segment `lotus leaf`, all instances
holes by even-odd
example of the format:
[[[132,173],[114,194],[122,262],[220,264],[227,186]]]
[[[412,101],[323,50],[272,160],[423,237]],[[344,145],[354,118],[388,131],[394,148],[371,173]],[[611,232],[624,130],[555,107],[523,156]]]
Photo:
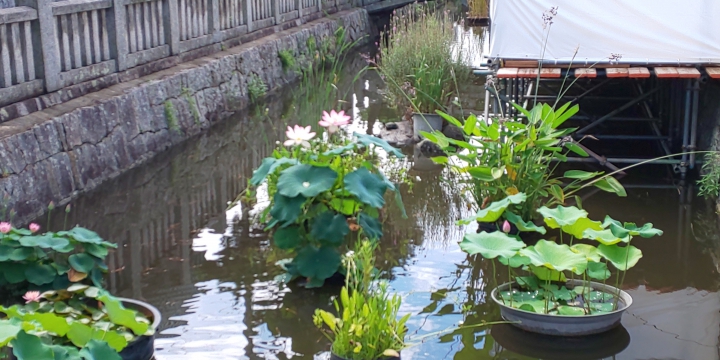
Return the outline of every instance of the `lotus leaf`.
[[[85,243],[87,244],[83,244],[83,247],[86,252],[90,254],[99,258],[105,258],[108,254],[108,248],[104,246],[90,243]]]
[[[80,227],[76,227],[67,232],[58,232],[57,234],[61,236],[68,235],[72,237],[77,241],[83,243],[89,243],[108,246],[116,249],[118,245],[104,241],[97,233],[88,229]]]
[[[336,156],[341,155],[348,151],[353,151],[357,148],[362,147],[362,144],[352,143],[350,143],[350,144],[327,151],[323,153],[322,152],[322,156]]]
[[[614,303],[602,303],[592,302],[590,305],[591,309],[593,310],[592,313],[597,313],[599,314],[612,312],[614,309]]]
[[[613,266],[619,270],[624,271],[635,266],[642,256],[641,250],[631,245],[620,247],[616,245],[598,245],[598,252],[601,256],[609,261]]]
[[[570,316],[584,316],[585,314],[585,310],[581,308],[577,307],[562,305],[558,306],[557,310],[559,315]]]
[[[578,219],[587,217],[588,213],[584,210],[579,209],[575,206],[567,207],[561,206],[551,209],[544,206],[537,210],[544,218],[545,223],[551,228],[555,229],[564,226],[574,224]]]
[[[385,202],[384,195],[387,189],[387,186],[381,177],[370,172],[367,168],[362,167],[344,176],[344,181],[345,189],[350,193],[354,195],[362,202],[376,208],[380,208],[384,206]]]
[[[14,324],[9,320],[5,319],[0,319],[0,347],[6,346],[18,333],[21,329],[20,325]]]
[[[274,197],[274,205],[270,212],[270,214],[274,220],[284,223],[282,226],[286,226],[294,222],[302,212],[302,206],[307,199],[300,195],[293,197],[288,197],[284,196],[277,192]]]
[[[618,180],[610,176],[608,176],[597,181],[592,184],[604,191],[616,194],[621,197],[626,197],[627,194],[624,188],[619,182]]]
[[[460,224],[468,224],[474,221],[487,222],[495,222],[502,216],[506,208],[512,204],[520,204],[526,200],[526,195],[523,193],[517,193],[517,194],[509,196],[501,200],[493,202],[483,209],[480,209],[475,216],[465,219],[459,221]]]
[[[573,252],[568,245],[561,245],[545,240],[539,240],[536,245],[520,250],[521,254],[530,258],[532,264],[536,266],[546,267],[546,268],[562,272],[568,270],[580,275],[584,272],[587,266],[587,258],[583,255]]]
[[[562,226],[562,231],[571,235],[578,239],[583,238],[585,230],[602,230],[602,226],[600,222],[591,220],[587,218],[580,218],[571,225],[566,225]]]
[[[535,290],[539,289],[538,278],[534,276],[519,276],[515,278],[515,279],[518,285],[522,287],[527,288],[531,290]]]
[[[117,352],[110,348],[106,342],[92,339],[87,344],[80,352],[81,357],[86,360],[122,360],[121,356]]]
[[[49,265],[37,264],[31,264],[25,268],[25,276],[30,283],[37,285],[42,285],[50,283],[54,280],[57,274],[56,269]]]
[[[324,211],[312,220],[311,233],[312,238],[319,240],[322,244],[329,245],[338,246],[342,244],[346,236],[350,231],[347,221],[344,215],[334,213],[330,211]]]
[[[512,268],[516,268],[530,264],[530,259],[526,257],[519,254],[515,254],[515,255],[509,258],[508,258],[502,256],[498,257],[500,263],[504,265],[509,266]]]
[[[24,236],[19,239],[19,243],[23,246],[32,247],[39,247],[44,249],[63,250],[70,243],[68,239],[60,237],[54,237],[52,233],[47,233],[47,234],[35,236]]]
[[[336,249],[332,247],[324,246],[319,248],[312,246],[306,246],[299,251],[292,263],[297,266],[297,270],[300,275],[312,279],[324,280],[334,275],[337,271],[341,263],[341,259],[340,255]]]
[[[611,273],[608,269],[606,264],[601,262],[596,262],[592,261],[588,263],[587,274],[590,278],[598,280],[604,280],[608,279],[611,275]]]
[[[277,159],[270,157],[263,159],[261,165],[253,173],[253,175],[250,182],[252,186],[256,186],[262,183],[266,179],[268,175],[273,173],[278,167],[282,165],[289,164],[294,165],[299,163],[297,159],[284,158]]]
[[[625,229],[623,225],[618,221],[613,219],[609,216],[606,216],[602,224],[603,228],[609,229],[612,233],[614,235],[619,238],[626,238],[630,234],[629,230]]]
[[[296,225],[283,228],[276,229],[273,235],[273,240],[275,245],[279,248],[285,250],[289,250],[298,247],[302,242],[302,237],[299,232],[300,228]]]
[[[524,302],[544,299],[543,295],[538,291],[521,291],[513,290],[512,293],[509,291],[504,291],[500,293],[504,301],[509,301],[511,297],[513,302]]]
[[[505,218],[511,223],[517,227],[519,231],[529,232],[533,231],[542,234],[546,234],[546,230],[543,226],[538,226],[532,222],[526,222],[518,215],[506,210],[504,213]]]
[[[287,197],[294,197],[301,195],[305,197],[313,197],[323,192],[331,189],[338,176],[337,172],[327,167],[323,167],[304,164],[298,164],[283,170],[280,174],[277,184],[278,193]]]
[[[35,252],[33,248],[16,248],[10,253],[9,257],[8,255],[9,260],[18,261],[22,261],[35,254]]]
[[[616,235],[612,230],[608,229],[600,230],[600,231],[589,229],[584,232],[583,237],[588,239],[592,239],[597,241],[604,245],[613,245],[621,242],[628,243],[631,237],[627,236],[621,238],[616,236]]]
[[[361,212],[358,216],[358,223],[363,230],[363,234],[372,240],[378,240],[382,235],[382,225],[378,219],[370,215],[365,212]]]
[[[642,226],[638,228],[636,224],[632,223],[625,223],[624,226],[629,232],[633,236],[640,236],[644,238],[650,238],[654,236],[660,236],[664,233],[662,230],[654,228],[652,223],[647,223]]]
[[[613,294],[611,294],[599,291],[590,291],[588,295],[588,300],[592,302],[604,302],[612,300],[614,298]]]
[[[72,268],[79,272],[85,273],[89,273],[93,268],[95,264],[95,260],[89,255],[84,253],[77,253],[79,254],[74,254],[69,257],[68,260],[69,263]]]
[[[556,270],[549,269],[543,266],[538,266],[530,265],[529,267],[531,272],[540,280],[545,281],[567,281],[566,277],[563,273]]]
[[[520,302],[513,302],[512,307],[522,310],[527,311],[544,314],[554,309],[558,304],[552,301],[548,303],[548,308],[546,312],[546,300],[532,300],[532,301]]]
[[[16,338],[11,343],[13,347],[13,354],[20,360],[43,359],[55,359],[54,353],[50,347],[42,342],[42,341],[39,337],[28,334],[23,330],[18,332]]]
[[[380,147],[390,154],[394,155],[398,158],[404,158],[405,156],[396,148],[392,146],[386,141],[382,139],[375,136],[364,134],[359,133],[355,132],[354,135],[358,140],[358,142],[366,146],[374,145]]]
[[[573,289],[574,292],[579,295],[586,294],[589,292],[593,291],[592,287],[582,286],[575,286]]]
[[[599,262],[601,258],[597,251],[597,247],[586,244],[574,244],[571,248],[572,251],[576,253],[585,255],[588,261]]]
[[[502,232],[496,232],[488,233],[484,231],[478,234],[472,233],[466,234],[460,244],[461,249],[471,255],[480,254],[487,259],[493,259],[499,256],[507,258],[511,258],[521,249],[526,246],[524,243]]]
[[[106,292],[104,291],[96,298],[103,303],[103,306],[107,313],[110,320],[115,324],[121,325],[131,329],[134,334],[139,336],[145,334],[149,328],[149,324],[137,320],[135,311],[126,309],[117,298],[111,296]]]

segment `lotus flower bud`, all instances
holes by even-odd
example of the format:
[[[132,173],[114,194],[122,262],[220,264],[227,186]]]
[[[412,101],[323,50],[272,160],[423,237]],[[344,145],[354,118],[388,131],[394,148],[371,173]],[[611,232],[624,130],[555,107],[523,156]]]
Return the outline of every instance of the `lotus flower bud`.
[[[505,220],[502,226],[502,231],[505,233],[509,233],[511,231],[511,227],[510,223],[506,220]]]

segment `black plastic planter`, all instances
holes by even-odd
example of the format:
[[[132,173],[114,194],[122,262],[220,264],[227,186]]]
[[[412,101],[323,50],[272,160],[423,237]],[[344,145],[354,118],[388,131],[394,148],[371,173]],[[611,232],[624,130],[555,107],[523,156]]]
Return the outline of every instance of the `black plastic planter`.
[[[121,351],[120,355],[123,360],[148,360],[152,359],[154,352],[154,344],[155,334],[151,336],[140,336],[129,343],[128,346]],[[157,308],[147,303],[138,300],[125,298],[118,298],[126,308],[135,310],[141,313],[152,321],[151,328],[157,330],[158,327],[161,321],[161,315]]]
[[[370,360],[401,360],[401,358],[399,357],[380,357],[382,358],[374,359],[367,359]],[[331,355],[330,360],[348,360],[344,358],[331,353]]]

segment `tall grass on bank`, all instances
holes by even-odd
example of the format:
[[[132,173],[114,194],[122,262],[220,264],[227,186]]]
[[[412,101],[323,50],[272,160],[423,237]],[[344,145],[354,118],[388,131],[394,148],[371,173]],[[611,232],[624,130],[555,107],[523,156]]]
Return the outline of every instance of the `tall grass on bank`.
[[[438,109],[445,110],[457,93],[458,85],[467,81],[471,73],[470,68],[463,63],[463,45],[456,42],[455,29],[456,24],[449,11],[433,12],[431,8],[424,4],[414,4],[393,13],[389,26],[381,35],[377,66],[383,78],[388,85],[387,94],[389,100],[397,106],[410,107],[416,112],[433,113]]]
[[[489,12],[488,1],[486,0],[468,0],[469,11],[468,15],[471,17],[478,17],[483,18],[488,17]]]

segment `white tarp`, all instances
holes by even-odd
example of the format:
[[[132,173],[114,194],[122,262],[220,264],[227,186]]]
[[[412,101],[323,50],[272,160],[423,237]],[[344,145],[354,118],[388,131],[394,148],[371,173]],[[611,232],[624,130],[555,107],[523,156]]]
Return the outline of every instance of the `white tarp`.
[[[574,63],[592,64],[599,61],[607,64],[610,54],[621,54],[620,63],[654,64],[703,63],[720,63],[720,0],[491,0],[491,11],[490,58],[557,61],[564,63],[570,62],[577,47]],[[553,17],[551,26],[543,29],[543,13],[556,6],[558,14]],[[542,57],[543,44],[548,31],[547,46]]]

